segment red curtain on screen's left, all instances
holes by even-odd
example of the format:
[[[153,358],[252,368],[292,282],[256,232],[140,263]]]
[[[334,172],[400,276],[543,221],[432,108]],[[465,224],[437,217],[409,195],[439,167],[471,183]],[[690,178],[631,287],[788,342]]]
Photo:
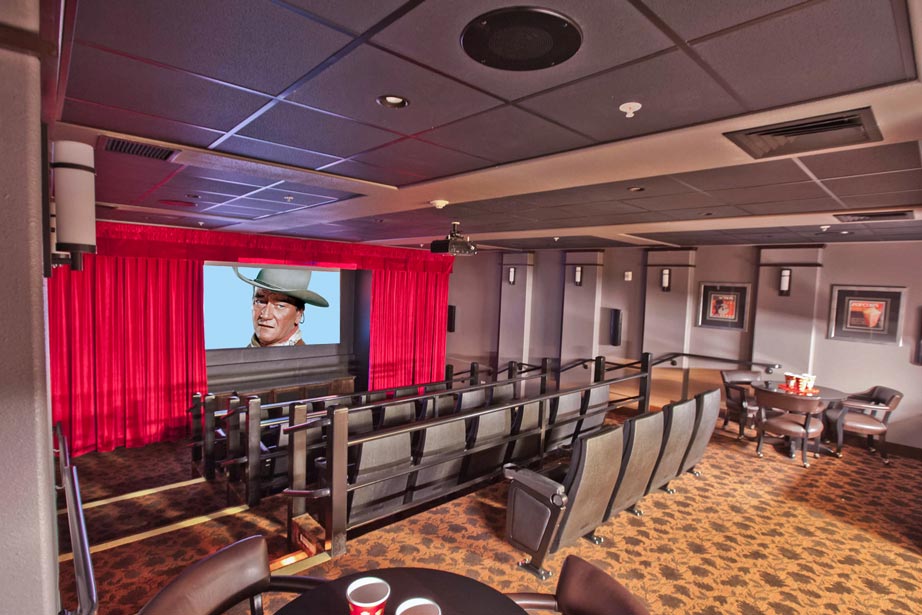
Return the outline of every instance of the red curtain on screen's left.
[[[109,451],[119,446],[138,446],[185,436],[189,419],[186,413],[193,392],[207,390],[202,307],[202,262],[194,260],[99,256],[87,256],[83,272],[57,267],[48,286],[50,359],[53,419],[62,423],[74,455],[95,451]]]

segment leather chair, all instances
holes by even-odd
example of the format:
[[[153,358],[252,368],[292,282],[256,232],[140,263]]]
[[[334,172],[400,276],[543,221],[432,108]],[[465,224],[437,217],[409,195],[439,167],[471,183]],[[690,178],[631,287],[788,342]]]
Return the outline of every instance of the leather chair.
[[[270,576],[267,545],[263,536],[257,535],[242,540],[227,546],[187,568],[163,588],[139,611],[138,615],[217,615],[245,600],[249,600],[252,615],[262,615],[262,593],[271,591],[300,593],[313,589],[325,581],[309,577]]]
[[[736,370],[721,371],[721,377],[724,385],[726,410],[724,417],[723,428],[726,429],[730,420],[736,421],[739,426],[739,439],[743,440],[745,427],[752,427],[758,412],[758,407],[751,384],[762,381],[762,374],[756,371]]]
[[[756,398],[760,408],[759,432],[757,450],[757,456],[762,457],[762,447],[765,433],[767,432],[790,439],[791,447],[789,456],[794,459],[796,445],[798,441],[802,454],[802,463],[805,468],[810,467],[807,458],[807,442],[813,439],[815,443],[814,455],[818,457],[819,440],[823,431],[823,422],[820,417],[824,409],[824,404],[822,400],[810,397],[798,397],[778,392],[756,389]],[[771,408],[786,411],[783,414],[769,418],[765,418],[765,411]]]
[[[840,457],[845,432],[867,435],[868,451],[874,452],[874,436],[879,437],[879,445],[881,456],[885,464],[889,464],[890,460],[885,448],[888,423],[891,415],[903,398],[903,394],[897,390],[881,386],[875,386],[867,390],[849,395],[841,404],[841,408],[831,408],[826,410],[827,425],[834,425],[836,430],[837,444],[836,454]]]
[[[531,555],[531,559],[518,564],[544,581],[551,574],[542,567],[546,556],[582,536],[599,545],[602,539],[594,535],[594,530],[604,519],[611,495],[620,474],[623,440],[622,427],[604,429],[578,438],[574,446],[571,462],[561,483],[527,469],[507,469],[506,476],[512,479],[508,497],[507,514],[507,540],[515,547]]]
[[[644,604],[619,582],[597,567],[574,555],[569,555],[564,562],[556,589],[554,594],[548,594],[525,592],[505,594],[525,610],[553,611],[565,615],[649,615],[649,611]]]

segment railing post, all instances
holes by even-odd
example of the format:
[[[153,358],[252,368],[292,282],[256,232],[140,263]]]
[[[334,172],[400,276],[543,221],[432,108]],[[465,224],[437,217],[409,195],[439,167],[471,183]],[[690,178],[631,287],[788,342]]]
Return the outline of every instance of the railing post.
[[[326,517],[327,524],[326,531],[331,557],[336,557],[345,553],[346,549],[347,509],[347,469],[348,447],[348,407],[338,406],[329,410],[330,428],[327,444],[327,473],[326,480],[330,489],[329,508]]]
[[[453,385],[452,380],[454,376],[454,369],[453,364],[447,364],[445,368],[445,372],[446,388],[451,389]]]
[[[289,487],[294,490],[307,490],[307,466],[308,462],[307,441],[307,430],[300,430],[289,434],[288,453]],[[289,549],[294,549],[293,539],[293,519],[307,513],[307,505],[306,498],[292,496],[289,500],[288,521],[288,543]],[[289,413],[289,427],[306,422],[307,404],[294,404]]]
[[[192,461],[194,465],[202,460],[202,450],[201,446],[203,442],[202,437],[202,394],[197,392],[192,395],[192,407],[190,408],[191,422],[190,439],[193,444],[192,449]]]
[[[480,383],[479,374],[479,363],[472,361],[470,369],[470,385],[475,386]]]
[[[512,379],[516,377],[517,373],[516,374],[517,368],[517,363],[514,361],[509,361],[507,368],[507,378]]]
[[[260,479],[261,471],[260,449],[261,437],[261,405],[259,396],[252,396],[248,398],[247,429],[246,485],[247,505],[252,507],[259,504],[261,497]]]
[[[216,466],[215,451],[215,422],[216,400],[214,395],[207,395],[204,401],[203,452],[203,475],[205,479],[210,481],[215,479],[215,470]]]
[[[550,358],[543,358],[541,362],[541,372],[539,395],[543,395],[547,393],[548,389],[548,378],[550,370]]]
[[[239,412],[240,400],[236,395],[230,398],[228,403],[227,426],[227,459],[236,459],[240,457],[243,451],[241,443],[240,426],[240,414]],[[239,480],[239,465],[233,464],[228,467],[228,480],[235,482]]]
[[[596,383],[601,382],[605,380],[605,373],[606,361],[604,356],[597,356],[594,360],[594,365],[593,382]]]
[[[652,353],[642,353],[641,362],[641,371],[644,375],[640,380],[640,390],[641,400],[639,406],[639,410],[644,413],[649,411],[650,403],[650,396],[652,380]]]

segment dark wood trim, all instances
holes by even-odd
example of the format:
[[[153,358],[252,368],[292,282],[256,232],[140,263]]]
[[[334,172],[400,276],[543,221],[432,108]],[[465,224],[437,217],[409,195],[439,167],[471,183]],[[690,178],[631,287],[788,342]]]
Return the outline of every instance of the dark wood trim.
[[[697,251],[698,247],[662,247],[659,246],[655,247],[646,247],[645,250],[647,252],[680,252]]]
[[[811,267],[822,268],[824,264],[818,263],[807,263],[785,262],[779,263],[759,263],[758,267]]]
[[[56,55],[57,50],[55,45],[43,39],[38,33],[25,30],[4,24],[0,24],[0,48],[5,48],[13,51],[27,54],[42,58]]]
[[[648,268],[696,268],[696,264],[671,264],[667,263],[653,264],[648,263],[646,266]]]
[[[762,250],[773,250],[794,249],[817,248],[825,248],[827,244],[821,243],[819,244],[799,244],[777,245],[758,245],[754,246]]]

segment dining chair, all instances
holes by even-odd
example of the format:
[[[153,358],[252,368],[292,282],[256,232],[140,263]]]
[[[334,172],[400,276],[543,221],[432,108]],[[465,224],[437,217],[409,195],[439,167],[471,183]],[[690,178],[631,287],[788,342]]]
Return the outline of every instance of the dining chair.
[[[889,465],[890,461],[886,448],[886,435],[890,418],[902,399],[904,394],[894,389],[882,386],[874,386],[862,392],[851,394],[841,402],[841,407],[828,408],[825,414],[828,425],[835,426],[837,442],[836,455],[840,457],[845,432],[867,435],[868,451],[875,452],[874,439],[876,435],[879,439],[879,449],[884,463]]]
[[[322,579],[294,576],[271,576],[269,568],[267,543],[262,535],[256,535],[239,541],[225,547],[187,568],[165,586],[139,611],[137,615],[217,615],[244,601],[249,600],[251,615],[263,615],[262,594],[269,591],[303,593],[325,583]]]
[[[569,555],[564,562],[554,594],[525,592],[505,594],[525,610],[553,611],[565,615],[649,615],[649,611],[643,603],[619,582],[597,567],[574,555]]]
[[[766,432],[785,437],[791,440],[790,458],[795,458],[795,443],[799,442],[802,454],[802,463],[805,468],[810,467],[807,458],[807,441],[814,440],[814,453],[818,458],[819,439],[823,431],[823,422],[820,417],[824,409],[824,403],[821,399],[805,396],[801,397],[780,392],[756,389],[755,393],[759,411],[757,456],[762,457],[762,446]],[[766,413],[773,409],[785,411],[786,413],[766,418]]]
[[[756,371],[740,370],[727,370],[720,373],[724,385],[726,410],[724,416],[723,426],[725,430],[730,420],[736,421],[739,426],[739,432],[738,439],[743,440],[745,428],[752,426],[758,413],[758,408],[751,385],[762,381],[762,374]]]

